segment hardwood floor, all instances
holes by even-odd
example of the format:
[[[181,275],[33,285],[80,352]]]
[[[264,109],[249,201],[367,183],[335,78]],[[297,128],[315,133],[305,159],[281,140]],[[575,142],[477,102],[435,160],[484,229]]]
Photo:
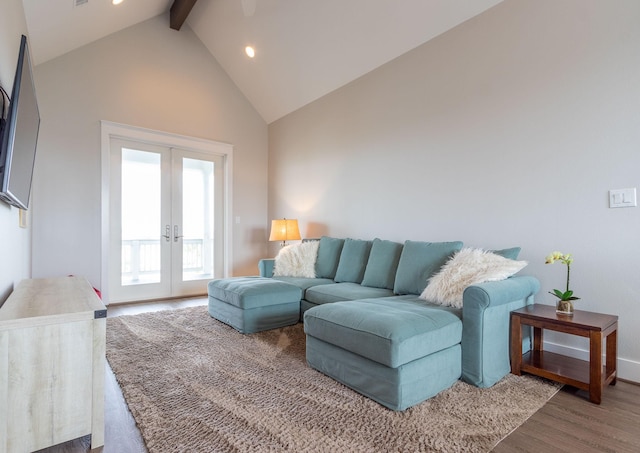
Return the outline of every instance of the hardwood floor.
[[[626,452],[633,453],[640,452],[640,386],[619,380],[615,386],[607,386],[603,392],[602,402],[599,406],[588,401],[588,392],[566,386],[551,399],[547,404],[516,430],[494,448],[493,453],[517,452],[544,453],[565,452],[588,453],[612,452],[621,453]]]
[[[640,385],[618,380],[618,384],[604,388],[601,406],[589,403],[587,392],[566,386],[551,399],[548,403],[521,426],[500,442],[494,449],[495,453],[515,452],[534,453],[542,452],[549,453],[557,452],[576,453],[602,452],[633,453],[640,451]],[[107,365],[105,388],[105,447],[97,450],[106,453],[146,453],[144,442],[127,407],[111,368]],[[193,306],[207,304],[207,298],[185,299],[110,306],[107,311],[109,317]],[[82,438],[42,450],[48,453],[76,453],[89,451],[90,437]]]

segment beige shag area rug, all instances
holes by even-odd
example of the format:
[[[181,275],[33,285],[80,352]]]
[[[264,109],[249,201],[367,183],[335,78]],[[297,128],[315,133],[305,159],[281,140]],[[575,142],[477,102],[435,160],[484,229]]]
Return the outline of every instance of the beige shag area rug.
[[[309,367],[305,360],[305,339],[302,324],[251,335],[243,335],[210,317],[205,306],[107,319],[107,357],[150,452],[280,452],[411,452],[428,451],[451,452],[487,452],[540,408],[560,387],[532,377],[509,375],[491,389],[479,389],[461,382],[431,399],[401,413],[389,410]]]

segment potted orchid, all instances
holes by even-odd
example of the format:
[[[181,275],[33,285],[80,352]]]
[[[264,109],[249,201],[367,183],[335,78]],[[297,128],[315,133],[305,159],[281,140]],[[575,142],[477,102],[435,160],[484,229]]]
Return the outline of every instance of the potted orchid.
[[[546,257],[545,264],[552,264],[559,261],[567,266],[567,272],[566,289],[564,292],[554,288],[553,291],[548,292],[559,299],[556,307],[556,311],[561,314],[572,315],[573,313],[573,301],[580,299],[573,295],[573,291],[569,289],[570,281],[570,268],[573,261],[573,258],[571,254],[564,254],[558,251],[554,251]]]

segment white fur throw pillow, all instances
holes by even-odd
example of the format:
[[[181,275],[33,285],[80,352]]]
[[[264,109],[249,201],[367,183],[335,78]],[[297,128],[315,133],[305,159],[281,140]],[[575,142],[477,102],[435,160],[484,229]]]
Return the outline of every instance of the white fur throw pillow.
[[[439,272],[431,277],[427,286],[420,296],[420,298],[446,306],[462,308],[463,292],[468,286],[489,281],[496,281],[506,279],[524,268],[528,263],[524,261],[519,261],[508,259],[490,252],[479,249],[464,248],[459,251],[443,265]]]
[[[319,241],[310,241],[283,247],[275,258],[274,270],[273,275],[279,276],[315,278],[315,266],[319,245]]]

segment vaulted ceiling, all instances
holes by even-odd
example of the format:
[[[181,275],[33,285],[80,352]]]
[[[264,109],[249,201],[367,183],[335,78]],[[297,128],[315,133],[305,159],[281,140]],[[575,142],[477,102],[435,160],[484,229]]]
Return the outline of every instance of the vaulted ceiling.
[[[186,22],[265,120],[270,123],[340,87],[497,4],[503,0],[198,0],[189,14]],[[115,32],[161,14],[168,15],[174,0],[124,0],[122,4],[115,6],[108,0],[23,0],[34,64],[42,63]],[[244,49],[248,44],[255,48],[256,56],[252,59],[246,56]]]

